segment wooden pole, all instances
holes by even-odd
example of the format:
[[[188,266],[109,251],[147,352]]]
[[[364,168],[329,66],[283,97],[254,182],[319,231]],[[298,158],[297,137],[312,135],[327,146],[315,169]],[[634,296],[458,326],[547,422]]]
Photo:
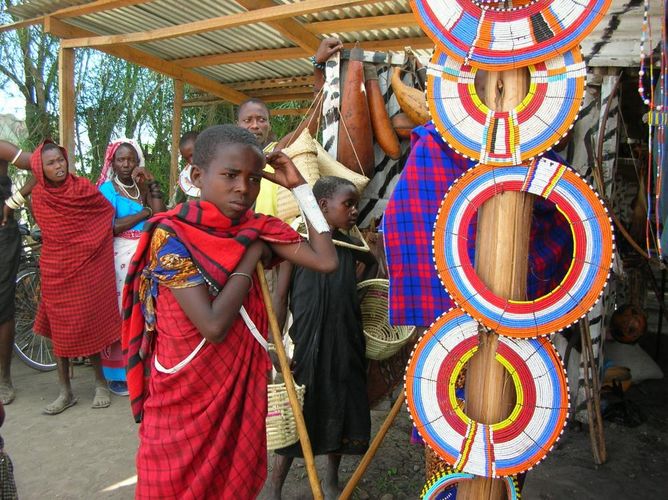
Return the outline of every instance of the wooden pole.
[[[533,203],[532,195],[515,192],[504,192],[489,200],[479,209],[475,259],[476,271],[480,278],[492,292],[504,298],[525,299],[530,228]],[[514,405],[515,395],[509,375],[500,363],[494,360],[499,336],[494,333],[480,332],[478,352],[472,357],[468,368],[465,395],[465,411],[472,419],[488,424],[499,422],[509,415]],[[526,95],[528,88],[528,73],[523,69],[498,72],[480,72],[479,92],[488,108],[499,111],[507,111],[517,106]],[[477,477],[473,481],[461,482],[458,487],[458,500],[499,500],[505,498],[505,487],[502,480]]]
[[[587,315],[579,321],[579,330],[581,343],[582,361],[584,373],[584,385],[588,416],[589,432],[594,462],[599,465],[604,464],[607,460],[607,455],[603,423],[600,404],[600,386],[598,374],[598,368],[594,356],[589,321]]]
[[[314,458],[301,407],[299,403],[288,361],[286,353],[283,345],[281,333],[273,308],[272,302],[262,263],[258,261],[256,269],[261,288],[263,298],[267,312],[268,318],[273,340],[280,365],[281,371],[295,419],[300,442],[312,492],[315,500],[323,500],[323,495],[318,477]]]
[[[59,139],[62,146],[66,149],[70,156],[71,160],[69,164],[70,173],[75,171],[75,161],[72,159],[75,151],[75,117],[76,95],[75,97],[74,49],[63,49],[62,46],[59,50],[58,67],[59,97]]]
[[[403,406],[405,398],[405,394],[402,390],[378,432],[374,438],[369,448],[363,457],[358,466],[349,480],[339,498],[339,500],[348,500],[374,457],[384,438],[399,412]]]
[[[179,148],[179,144],[181,133],[182,112],[184,95],[184,85],[182,80],[174,80],[174,107],[172,127],[172,141],[169,186],[169,192],[168,196],[171,201],[173,197],[178,179]]]

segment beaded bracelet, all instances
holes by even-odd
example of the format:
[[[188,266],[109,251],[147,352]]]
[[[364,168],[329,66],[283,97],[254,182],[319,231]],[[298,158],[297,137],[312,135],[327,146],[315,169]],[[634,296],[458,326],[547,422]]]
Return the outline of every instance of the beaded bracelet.
[[[230,279],[235,276],[242,276],[248,279],[250,286],[249,291],[253,289],[253,279],[251,275],[247,273],[239,272],[233,272],[229,277]]]
[[[311,56],[309,59],[314,67],[321,70],[322,71],[324,71],[326,66],[324,63],[318,63],[316,60],[315,56]]]

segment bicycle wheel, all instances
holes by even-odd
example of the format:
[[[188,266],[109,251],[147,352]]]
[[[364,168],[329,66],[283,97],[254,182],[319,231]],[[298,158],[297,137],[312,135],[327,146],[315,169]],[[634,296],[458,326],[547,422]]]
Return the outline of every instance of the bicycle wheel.
[[[14,350],[18,357],[30,367],[40,371],[50,371],[56,369],[56,362],[50,339],[34,333],[32,329],[40,299],[40,286],[41,282],[39,268],[35,267],[28,267],[19,271],[16,288],[15,303],[16,307],[15,318],[15,332]]]

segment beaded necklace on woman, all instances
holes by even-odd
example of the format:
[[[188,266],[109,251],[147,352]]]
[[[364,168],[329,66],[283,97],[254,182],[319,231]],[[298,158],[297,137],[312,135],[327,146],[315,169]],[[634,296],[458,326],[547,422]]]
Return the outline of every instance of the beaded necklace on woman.
[[[139,187],[134,179],[132,179],[132,183],[129,185],[124,184],[115,173],[112,178],[114,183],[123,195],[130,199],[137,201],[139,200],[141,193]],[[132,195],[128,189],[134,189],[136,194]]]

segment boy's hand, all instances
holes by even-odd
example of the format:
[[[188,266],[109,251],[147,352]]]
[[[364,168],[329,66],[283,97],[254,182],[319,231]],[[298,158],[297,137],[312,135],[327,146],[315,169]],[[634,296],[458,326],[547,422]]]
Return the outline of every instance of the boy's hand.
[[[266,155],[266,162],[275,169],[274,174],[264,171],[263,176],[269,180],[287,189],[291,189],[306,182],[302,175],[289,157],[281,151],[274,151]]]
[[[315,55],[315,59],[316,63],[320,64],[324,64],[332,55],[339,51],[343,49],[343,43],[337,38],[333,37],[329,37],[322,40],[321,44],[319,46]]]
[[[256,262],[258,261],[262,262],[263,266],[268,266],[271,262],[273,258],[273,253],[270,247],[263,241],[258,239],[251,244],[248,251],[255,252],[256,257]]]

